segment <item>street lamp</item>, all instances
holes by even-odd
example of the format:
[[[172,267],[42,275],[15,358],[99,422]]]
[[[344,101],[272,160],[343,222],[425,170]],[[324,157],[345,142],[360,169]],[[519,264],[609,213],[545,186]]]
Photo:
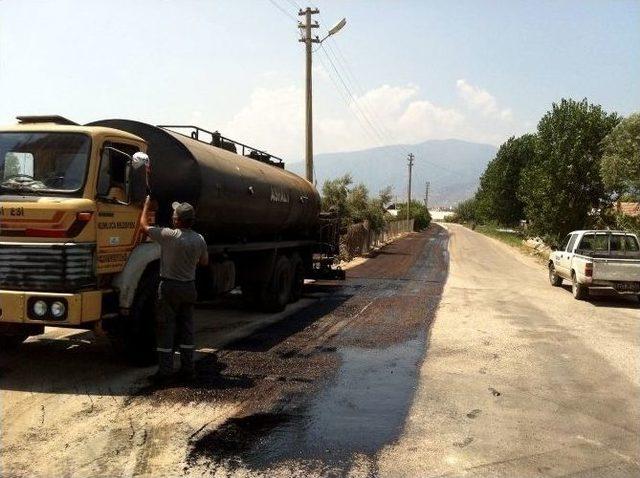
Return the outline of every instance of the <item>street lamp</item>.
[[[346,18],[344,18],[341,20],[329,30],[327,35],[322,39],[320,41],[321,44],[324,41],[329,37],[340,31],[346,24]]]

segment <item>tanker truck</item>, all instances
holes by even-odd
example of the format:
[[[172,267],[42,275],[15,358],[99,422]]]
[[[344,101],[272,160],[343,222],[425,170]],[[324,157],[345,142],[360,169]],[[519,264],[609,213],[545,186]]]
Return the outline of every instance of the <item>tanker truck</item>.
[[[332,267],[338,248],[339,222],[336,213],[321,213],[319,192],[308,181],[284,169],[283,161],[265,152],[195,126],[156,126],[131,120],[109,119],[80,125],[59,116],[21,116],[15,126],[0,128],[0,348],[16,347],[29,336],[43,333],[45,326],[84,328],[109,336],[123,358],[137,364],[150,364],[155,357],[154,310],[159,277],[160,247],[141,232],[140,218],[143,202],[149,192],[158,204],[155,221],[159,225],[170,225],[172,201],[189,201],[196,209],[195,229],[203,235],[208,245],[211,265],[197,272],[198,299],[209,299],[237,288],[248,303],[265,311],[278,311],[301,296],[305,278],[326,277],[343,278],[343,272]],[[132,156],[143,151],[150,157],[148,168],[136,168]]]

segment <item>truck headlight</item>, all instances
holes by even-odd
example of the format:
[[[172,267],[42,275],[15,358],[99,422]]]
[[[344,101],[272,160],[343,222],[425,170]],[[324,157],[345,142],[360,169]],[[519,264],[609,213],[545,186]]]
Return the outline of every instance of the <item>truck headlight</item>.
[[[42,317],[46,315],[48,308],[48,307],[45,301],[41,300],[38,300],[33,304],[32,309],[34,314],[39,317]]]
[[[66,309],[65,304],[59,301],[56,301],[51,304],[51,314],[54,318],[58,318],[62,317],[65,313]]]

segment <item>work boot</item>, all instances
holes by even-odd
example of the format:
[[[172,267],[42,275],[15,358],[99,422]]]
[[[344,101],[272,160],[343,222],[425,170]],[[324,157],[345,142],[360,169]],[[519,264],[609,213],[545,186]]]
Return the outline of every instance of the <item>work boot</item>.
[[[194,360],[194,350],[191,348],[185,348],[181,347],[180,351],[180,355],[181,365],[179,374],[181,379],[187,381],[193,381],[196,377],[195,367]]]
[[[155,384],[164,384],[168,382],[171,378],[173,373],[173,351],[171,352],[158,352],[158,369],[155,374],[148,377],[151,382]]]

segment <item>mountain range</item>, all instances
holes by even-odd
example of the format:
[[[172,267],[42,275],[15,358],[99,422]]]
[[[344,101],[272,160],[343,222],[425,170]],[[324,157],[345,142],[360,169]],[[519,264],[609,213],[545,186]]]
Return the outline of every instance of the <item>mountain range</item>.
[[[320,191],[325,180],[339,177],[347,173],[351,174],[355,183],[363,183],[373,195],[387,186],[391,186],[398,201],[406,201],[408,176],[408,165],[407,156],[410,151],[415,156],[412,177],[412,198],[422,200],[425,196],[426,182],[430,181],[429,196],[429,206],[449,206],[472,196],[478,187],[479,179],[487,164],[496,155],[496,148],[492,145],[449,139],[447,140],[430,140],[418,144],[386,146],[357,151],[319,154],[314,156],[315,181]],[[305,170],[303,162],[294,162],[287,165],[286,169],[303,176]]]

